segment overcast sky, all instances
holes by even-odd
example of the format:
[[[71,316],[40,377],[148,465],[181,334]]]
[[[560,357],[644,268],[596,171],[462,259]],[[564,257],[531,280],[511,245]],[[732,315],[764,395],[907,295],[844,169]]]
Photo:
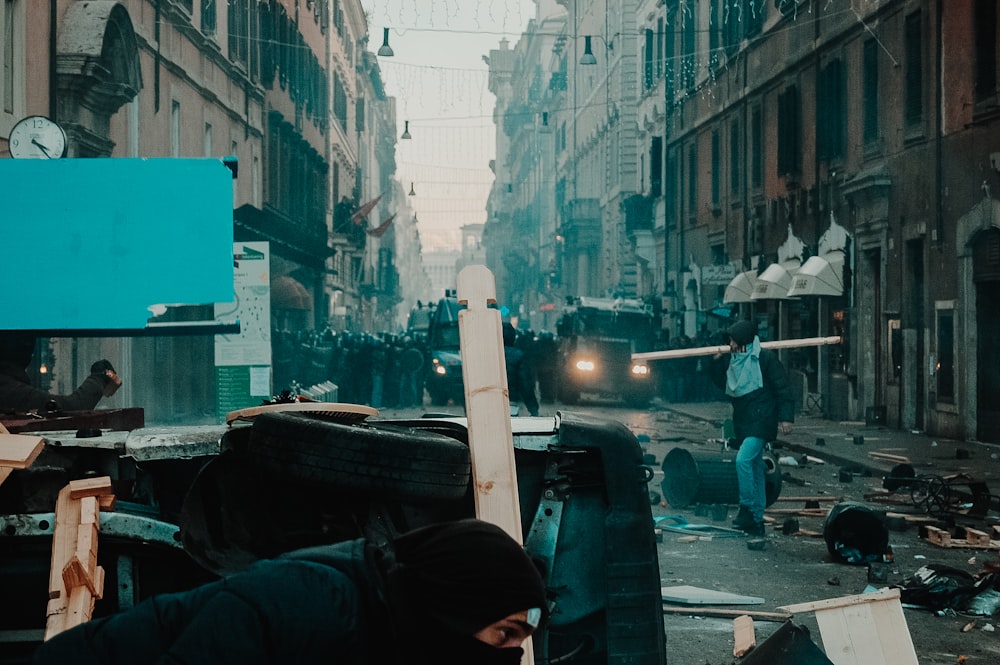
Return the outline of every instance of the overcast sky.
[[[485,222],[485,203],[494,178],[488,164],[495,155],[495,126],[491,118],[495,99],[488,89],[488,68],[483,59],[506,36],[512,47],[536,10],[532,0],[361,0],[369,17],[370,49],[376,52],[382,43],[383,28],[390,28],[389,41],[395,56],[378,58],[388,94],[396,98],[400,135],[407,119],[412,140],[397,140],[397,175],[407,192],[412,182],[415,195],[411,200],[425,244],[438,244],[432,239],[446,230],[456,230],[464,224]]]

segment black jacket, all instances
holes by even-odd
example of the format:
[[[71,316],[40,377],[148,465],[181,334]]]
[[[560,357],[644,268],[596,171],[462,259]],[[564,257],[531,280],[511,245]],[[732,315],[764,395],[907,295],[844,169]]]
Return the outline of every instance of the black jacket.
[[[55,395],[33,387],[24,368],[8,361],[0,361],[0,412],[18,413],[44,409],[50,401],[55,401],[61,410],[70,411],[94,409],[102,397],[104,389],[108,381],[103,374],[93,373],[87,377],[79,387],[70,395]]]
[[[766,441],[774,441],[778,435],[778,422],[794,422],[795,408],[794,396],[789,383],[786,372],[775,351],[768,349],[761,349],[759,360],[764,386],[754,391],[739,397],[729,396],[733,409],[734,438],[740,441],[750,436],[762,438]],[[713,382],[724,391],[726,386],[726,375],[730,364],[731,354],[726,354],[712,361],[710,369]]]
[[[523,401],[531,416],[537,416],[539,412],[539,405],[535,389],[536,378],[534,370],[528,358],[521,349],[511,346],[504,346],[505,364],[507,376],[509,400],[511,404]]]
[[[310,548],[259,562],[245,571],[188,591],[155,596],[127,611],[91,621],[55,636],[35,650],[35,665],[63,663],[88,664],[226,664],[252,665],[333,662],[344,665],[394,661],[388,627],[388,612],[379,592],[381,578],[363,539]]]

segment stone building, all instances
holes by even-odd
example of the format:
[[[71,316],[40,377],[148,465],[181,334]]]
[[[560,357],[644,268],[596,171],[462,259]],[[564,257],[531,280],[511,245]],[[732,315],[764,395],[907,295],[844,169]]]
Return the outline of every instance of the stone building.
[[[647,299],[661,314],[664,337],[710,337],[736,317],[754,318],[766,340],[841,335],[841,345],[783,351],[803,409],[961,438],[1000,441],[1000,369],[995,356],[998,201],[1000,158],[996,0],[955,3],[942,0],[667,0],[564,3],[566,22],[548,55],[526,47],[546,32],[526,33],[513,49],[509,72],[541,70],[541,93],[510,87],[503,110],[527,108],[553,119],[555,180],[550,189],[555,212],[560,288],[583,295],[625,294]],[[522,151],[499,161],[497,181],[517,185],[532,167]],[[499,254],[491,224],[518,217],[517,208],[492,217],[484,237],[491,262]],[[498,111],[497,122],[511,142],[524,130]],[[545,229],[546,219],[532,219],[528,230]]]

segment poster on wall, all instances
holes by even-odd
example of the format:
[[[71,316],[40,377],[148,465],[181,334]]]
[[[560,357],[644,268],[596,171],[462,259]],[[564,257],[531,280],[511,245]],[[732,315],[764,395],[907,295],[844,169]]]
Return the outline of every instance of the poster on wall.
[[[216,303],[214,316],[217,322],[228,323],[239,320],[240,334],[215,335],[216,416],[223,423],[227,412],[259,405],[271,396],[271,378],[272,368],[270,326],[270,291],[269,242],[238,242],[233,245],[234,271],[234,300],[228,303]]]

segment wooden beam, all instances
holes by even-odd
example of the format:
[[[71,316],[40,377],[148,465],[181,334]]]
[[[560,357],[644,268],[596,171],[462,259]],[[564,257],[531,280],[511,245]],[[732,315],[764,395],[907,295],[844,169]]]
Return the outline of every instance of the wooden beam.
[[[663,614],[699,616],[722,618],[733,618],[744,615],[750,616],[755,619],[763,621],[783,622],[792,618],[792,614],[780,612],[753,611],[703,607],[685,607],[673,605],[664,605],[662,609]]]
[[[731,348],[727,345],[688,348],[638,353],[632,354],[632,360],[659,360],[714,355],[718,353],[729,353]],[[775,349],[795,348],[839,344],[843,341],[839,335],[829,337],[818,337],[761,342],[761,347]]]
[[[737,617],[733,620],[734,642],[733,656],[738,658],[743,656],[756,646],[756,642],[753,618],[748,615],[744,614]]]

